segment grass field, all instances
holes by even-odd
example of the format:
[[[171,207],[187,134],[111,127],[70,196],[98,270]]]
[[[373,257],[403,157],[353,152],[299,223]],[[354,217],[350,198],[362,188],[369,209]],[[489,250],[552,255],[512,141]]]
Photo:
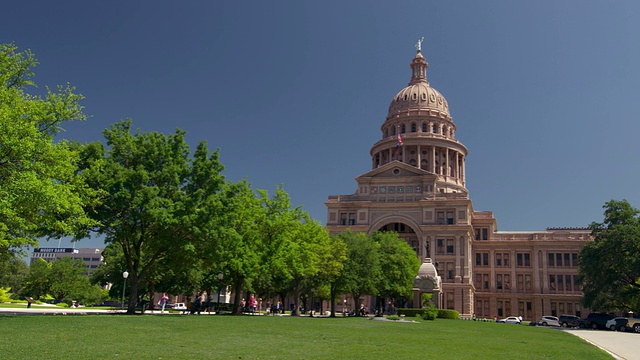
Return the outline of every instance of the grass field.
[[[0,316],[0,355],[4,359],[263,359],[490,359],[612,359],[605,352],[570,334],[554,329],[515,325],[439,319],[435,321],[403,322],[369,320],[365,318],[299,318],[272,316],[145,315],[141,316],[107,315],[32,315],[28,316]]]

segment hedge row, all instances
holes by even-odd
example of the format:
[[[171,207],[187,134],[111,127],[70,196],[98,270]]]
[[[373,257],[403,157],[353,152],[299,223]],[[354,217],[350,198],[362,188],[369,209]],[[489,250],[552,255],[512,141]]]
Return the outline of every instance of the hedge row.
[[[417,308],[398,308],[397,311],[398,315],[405,315],[405,317],[417,317],[415,316],[423,317],[424,315],[425,309]],[[438,309],[438,313],[437,317],[445,319],[460,319],[460,315],[456,310],[442,309]]]

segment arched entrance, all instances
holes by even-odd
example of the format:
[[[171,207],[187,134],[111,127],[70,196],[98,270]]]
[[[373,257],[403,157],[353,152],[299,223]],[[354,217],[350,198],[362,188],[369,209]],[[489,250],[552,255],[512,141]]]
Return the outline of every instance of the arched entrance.
[[[407,244],[411,246],[416,253],[417,257],[421,257],[420,250],[420,243],[418,235],[414,229],[410,226],[404,223],[398,222],[392,222],[394,223],[389,223],[379,228],[378,231],[393,231],[397,233],[399,237],[405,240]]]

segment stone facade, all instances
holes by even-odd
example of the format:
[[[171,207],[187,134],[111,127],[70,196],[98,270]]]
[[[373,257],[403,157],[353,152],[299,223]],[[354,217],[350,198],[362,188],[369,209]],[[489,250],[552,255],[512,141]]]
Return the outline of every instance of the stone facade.
[[[411,63],[412,75],[409,84],[392,98],[387,116],[381,127],[382,137],[371,148],[372,169],[356,178],[357,191],[350,195],[331,195],[327,202],[327,227],[332,234],[348,229],[369,234],[378,230],[396,231],[416,251],[431,280],[419,273],[416,278],[413,301],[417,306],[420,292],[432,292],[439,307],[458,310],[463,316],[487,317],[519,315],[528,320],[537,320],[543,315],[575,314],[581,316],[587,315],[579,303],[582,294],[577,279],[577,255],[585,242],[592,240],[587,229],[549,229],[537,232],[501,232],[497,230],[497,223],[491,212],[474,210],[466,188],[465,163],[468,149],[455,138],[456,127],[450,115],[447,101],[439,92],[432,88],[426,78],[427,63],[419,50]],[[432,274],[431,268],[436,268],[436,274]]]

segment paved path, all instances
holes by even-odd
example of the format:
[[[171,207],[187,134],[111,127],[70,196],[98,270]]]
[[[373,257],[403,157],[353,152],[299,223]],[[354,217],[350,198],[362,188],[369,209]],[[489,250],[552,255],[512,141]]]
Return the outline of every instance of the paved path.
[[[577,329],[570,330],[563,330],[581,338],[609,352],[615,359],[624,360],[640,360],[640,334],[624,332],[601,330]]]

